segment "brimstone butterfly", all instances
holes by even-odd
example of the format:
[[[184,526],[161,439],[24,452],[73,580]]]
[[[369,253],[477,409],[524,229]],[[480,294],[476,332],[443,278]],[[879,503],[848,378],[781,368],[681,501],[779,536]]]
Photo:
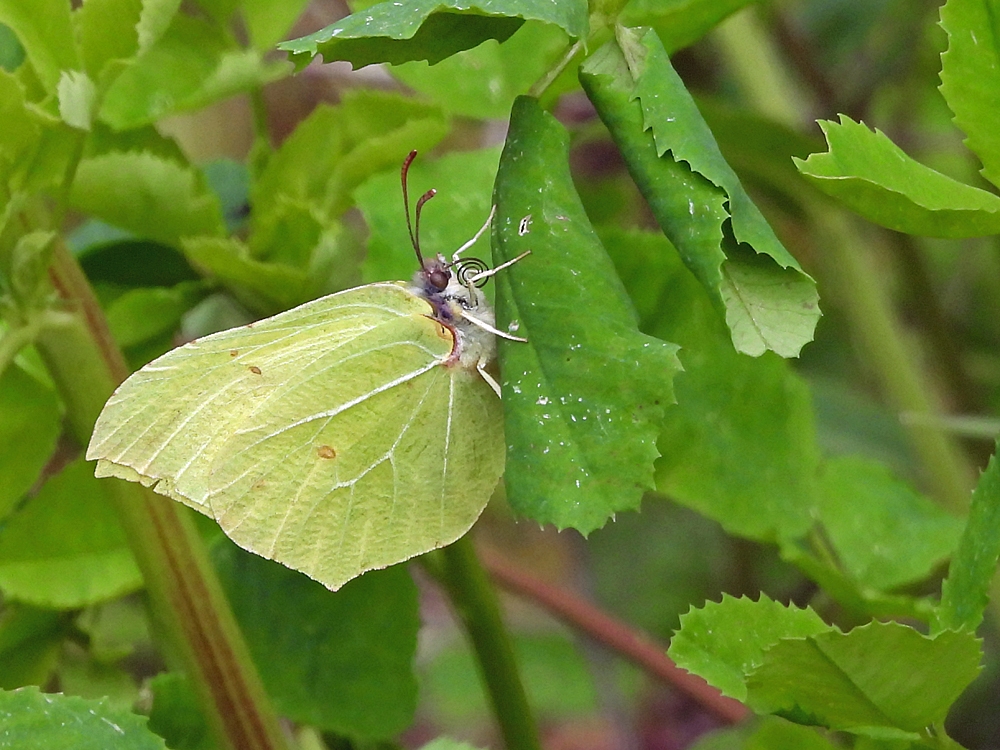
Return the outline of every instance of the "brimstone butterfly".
[[[86,458],[98,460],[96,474],[140,482],[209,516],[240,546],[303,572],[334,590],[360,574],[451,543],[472,527],[492,493],[504,468],[504,446],[499,387],[488,371],[495,359],[496,335],[514,338],[495,329],[492,310],[477,285],[497,270],[458,256],[482,235],[490,221],[447,262],[442,255],[424,261],[419,248],[420,208],[436,191],[428,191],[417,201],[414,226],[410,222],[406,175],[416,151],[403,163],[402,178],[407,225],[421,267],[412,282],[374,283],[321,298],[256,323],[209,335],[168,352],[129,377],[109,399],[96,423]]]

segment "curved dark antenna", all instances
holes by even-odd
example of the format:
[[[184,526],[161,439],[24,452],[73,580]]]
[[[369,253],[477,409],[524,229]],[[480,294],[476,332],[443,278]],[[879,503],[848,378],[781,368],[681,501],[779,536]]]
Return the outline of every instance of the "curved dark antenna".
[[[417,150],[412,150],[404,160],[401,170],[401,176],[402,192],[404,200],[404,207],[408,230],[413,248],[422,268],[424,263],[419,244],[419,226],[422,206],[436,194],[436,190],[430,189],[419,198],[415,207],[415,221],[411,224],[408,195],[408,171],[411,164],[417,155]]]

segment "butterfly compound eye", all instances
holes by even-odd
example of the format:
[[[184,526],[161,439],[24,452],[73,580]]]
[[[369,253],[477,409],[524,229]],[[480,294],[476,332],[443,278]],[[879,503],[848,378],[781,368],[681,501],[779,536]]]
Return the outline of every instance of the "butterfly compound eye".
[[[428,282],[438,290],[444,290],[449,284],[451,273],[445,269],[439,267],[429,271],[427,275]]]

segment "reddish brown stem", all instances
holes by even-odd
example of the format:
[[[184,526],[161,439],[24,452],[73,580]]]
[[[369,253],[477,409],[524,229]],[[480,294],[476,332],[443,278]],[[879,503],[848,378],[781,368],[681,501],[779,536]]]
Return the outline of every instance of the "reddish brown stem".
[[[500,586],[517,595],[537,603],[555,617],[573,628],[586,634],[597,642],[618,653],[647,672],[666,682],[695,700],[726,724],[738,723],[748,715],[748,709],[736,700],[724,696],[699,677],[681,669],[666,655],[664,647],[645,634],[562,589],[558,589],[513,565],[497,554],[481,548],[479,556],[487,570]]]

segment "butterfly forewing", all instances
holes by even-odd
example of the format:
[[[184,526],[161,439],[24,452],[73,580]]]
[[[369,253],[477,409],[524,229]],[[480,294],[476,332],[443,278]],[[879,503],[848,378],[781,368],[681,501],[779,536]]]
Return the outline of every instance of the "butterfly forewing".
[[[169,352],[132,375],[112,396],[98,420],[87,456],[100,459],[97,474],[142,480],[147,485],[158,481],[157,490],[211,515],[205,504],[208,488],[208,474],[218,448],[287,382],[322,355],[347,356],[366,345],[357,341],[392,329],[407,321],[421,322],[428,306],[396,285],[384,284],[349,291],[323,298],[251,325],[207,336]],[[433,341],[426,365],[445,355],[450,348],[446,341]]]

